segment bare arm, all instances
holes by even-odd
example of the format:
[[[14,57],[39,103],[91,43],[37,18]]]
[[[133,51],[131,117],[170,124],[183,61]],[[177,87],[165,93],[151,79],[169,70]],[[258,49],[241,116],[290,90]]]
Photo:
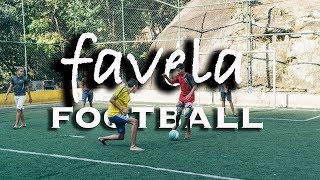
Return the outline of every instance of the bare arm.
[[[172,80],[173,79],[170,79],[164,72],[162,75],[170,84],[174,84]]]
[[[224,92],[227,92],[228,90],[228,88],[226,84],[223,84],[224,90]]]
[[[116,102],[117,96],[113,95],[110,99],[109,102],[110,100],[110,104],[111,103],[123,113],[126,114],[130,113],[128,112],[128,108],[123,108]]]
[[[32,99],[29,86],[26,86],[27,91],[29,98],[29,103],[31,104],[32,103]]]
[[[186,99],[189,99],[194,92],[197,88],[196,84],[195,86],[192,87],[192,89],[186,97]]]
[[[84,77],[81,82],[82,88],[83,91],[84,89]]]
[[[13,85],[14,84],[10,83],[9,87],[5,96],[5,101],[7,101],[8,94],[11,92]]]
[[[189,94],[190,94],[190,95],[194,93],[194,92],[197,88],[197,86],[193,86],[193,87]]]

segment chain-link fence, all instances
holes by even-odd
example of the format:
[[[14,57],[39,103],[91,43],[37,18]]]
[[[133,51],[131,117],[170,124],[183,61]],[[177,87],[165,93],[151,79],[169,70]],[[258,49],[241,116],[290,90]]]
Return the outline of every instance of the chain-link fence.
[[[165,27],[170,23],[177,13],[177,9],[165,4],[178,2],[173,0],[162,3],[155,1],[132,1],[118,0],[114,1],[102,0],[95,1],[91,0],[61,1],[57,0],[47,1],[21,0],[9,1],[0,1],[0,40],[1,64],[0,71],[1,77],[0,84],[4,85],[9,82],[10,77],[15,74],[16,67],[24,65],[27,69],[27,75],[29,80],[34,81],[53,80],[57,83],[61,82],[61,77],[53,71],[51,65],[55,55],[64,53],[64,45],[68,44],[71,37],[86,32],[92,32],[97,36],[99,44],[99,48],[109,48],[124,53],[132,53],[137,59],[141,67],[145,63],[144,60],[148,52],[152,42]],[[94,50],[89,51],[86,55],[91,54]]]
[[[55,56],[63,54],[66,46],[74,35],[86,32],[92,32],[98,37],[98,48],[110,48],[125,54],[132,53],[141,67],[145,64],[146,58],[150,49],[162,47],[173,50],[181,47],[184,39],[200,38],[200,66],[204,68],[211,51],[215,49],[229,48],[244,52],[243,65],[243,70],[244,81],[242,86],[251,89],[262,85],[264,89],[273,88],[272,61],[276,60],[277,64],[276,68],[277,74],[276,79],[278,88],[287,89],[294,91],[308,91],[308,89],[316,89],[317,75],[311,75],[318,71],[319,62],[315,61],[320,55],[316,52],[316,44],[319,40],[319,27],[316,22],[318,17],[315,3],[314,8],[309,10],[306,4],[300,7],[307,13],[294,13],[294,9],[289,0],[281,1],[259,1],[255,0],[235,1],[206,0],[202,1],[178,0],[149,0],[145,1],[133,0],[78,0],[72,1],[50,0],[45,1],[25,0],[5,0],[0,2],[0,84],[4,85],[8,83],[10,78],[15,72],[16,66],[27,66],[28,78],[32,81],[52,80],[57,84],[61,84],[61,77],[52,70],[51,64]],[[306,82],[302,77],[298,85],[290,82],[299,75],[290,72],[300,68],[309,69],[305,76]],[[299,51],[299,48],[311,44],[313,48],[308,50],[308,56]],[[274,53],[268,51],[273,49]],[[290,49],[282,48],[286,46]]]

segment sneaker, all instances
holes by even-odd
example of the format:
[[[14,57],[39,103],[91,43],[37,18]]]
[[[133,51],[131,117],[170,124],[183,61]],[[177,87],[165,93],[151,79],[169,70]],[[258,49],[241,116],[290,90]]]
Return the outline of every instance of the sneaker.
[[[104,140],[100,137],[97,139],[104,145],[106,145],[106,140]]]
[[[27,126],[26,125],[23,125],[19,126],[19,128],[23,128]]]
[[[130,149],[132,151],[143,151],[145,150],[136,146],[131,146]]]
[[[16,125],[12,127],[14,128],[12,129],[19,129],[20,127]]]

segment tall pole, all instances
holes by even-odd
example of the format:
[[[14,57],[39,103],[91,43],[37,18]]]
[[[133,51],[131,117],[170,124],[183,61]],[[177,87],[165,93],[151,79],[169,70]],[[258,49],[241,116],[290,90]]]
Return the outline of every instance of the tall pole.
[[[181,24],[180,9],[180,0],[177,0],[178,8],[177,7],[178,11],[178,46],[180,50],[181,48]]]
[[[124,55],[126,50],[125,45],[125,34],[124,19],[124,0],[121,0],[121,5],[122,19],[122,34],[123,48],[123,53]]]
[[[126,51],[125,42],[125,32],[124,17],[124,0],[121,0],[121,7],[122,23],[122,38],[123,50],[123,54],[124,56]],[[126,82],[125,71],[122,70],[122,76],[123,82]]]
[[[77,1],[74,1],[74,6],[73,10],[74,16],[74,35],[78,34],[77,33],[76,17],[77,18],[76,12],[77,6],[76,7],[77,3],[76,5]]]
[[[274,108],[275,110],[277,106],[276,97],[276,62],[277,56],[276,49],[274,49],[274,53],[273,66],[273,94],[274,104]]]
[[[252,28],[251,13],[251,0],[248,0],[246,4],[247,4],[247,18],[246,22],[247,28],[247,52],[248,50],[247,59],[248,77],[248,92],[252,93],[252,53],[249,51],[252,51],[252,35],[251,37],[252,32]]]
[[[24,61],[25,65],[25,75],[27,79],[28,77],[27,62],[27,55],[26,40],[26,33],[25,24],[25,20],[24,5],[24,0],[21,1],[22,9],[23,25],[23,31],[24,47],[24,53],[25,63]]]

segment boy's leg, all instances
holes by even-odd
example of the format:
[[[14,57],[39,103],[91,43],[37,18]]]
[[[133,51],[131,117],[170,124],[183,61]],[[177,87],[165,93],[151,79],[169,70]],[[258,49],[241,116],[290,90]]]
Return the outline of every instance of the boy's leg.
[[[235,113],[234,106],[232,101],[229,101],[230,106],[233,114],[235,117],[236,114]]]
[[[16,109],[16,117],[15,124],[13,128],[19,128],[18,123],[19,125],[19,121],[21,117],[21,109]]]
[[[124,140],[124,134],[114,134],[112,135],[111,135],[103,137],[99,137],[98,140],[105,145],[106,145],[106,141],[111,140]]]
[[[118,134],[115,134],[103,137],[99,137],[98,140],[105,145],[107,140],[124,140],[125,130],[125,125],[128,121],[126,117],[122,115],[115,115],[117,116],[109,117],[109,121],[116,124],[116,126]]]
[[[21,110],[20,118],[22,122],[22,125],[19,127],[25,127],[26,125],[24,114],[24,107],[23,107],[25,100],[26,97],[24,96],[23,95],[20,99],[20,107],[19,107]]]
[[[89,92],[88,95],[88,100],[90,107],[93,107],[92,100],[93,102],[93,93]]]
[[[82,96],[82,100],[83,104],[82,102],[82,108],[84,108],[86,103],[86,98],[87,100],[88,95],[86,91],[83,91]]]
[[[125,129],[125,124],[128,123],[132,124],[131,131],[131,143],[130,150],[137,151],[141,151],[145,150],[136,146],[136,138],[138,125],[138,121],[136,119],[132,118],[128,118],[124,115],[115,115],[117,116],[109,117],[109,121],[116,124],[117,130],[119,134],[117,135],[113,135],[104,137],[100,137],[98,138],[101,143],[106,144],[105,141],[110,140],[122,140],[124,139]]]
[[[222,106],[224,109],[224,113],[226,116],[226,114],[225,101],[222,101]]]
[[[26,127],[26,124],[24,115],[24,111],[25,110],[21,109],[21,117],[22,125],[19,127]]]
[[[17,96],[15,97],[16,107],[16,119],[15,124],[13,128],[19,128],[18,126],[20,118],[21,119],[22,119],[22,115],[23,105],[25,100],[25,96]],[[23,115],[23,122],[25,125],[24,117]]]
[[[231,92],[230,90],[227,94],[227,99],[229,102],[233,115],[235,116],[234,106],[232,100]]]
[[[183,111],[184,105],[185,104],[179,101],[180,102],[176,105],[177,109],[176,122],[175,120],[176,123],[174,127],[173,126],[172,130],[176,130],[179,125],[180,119],[181,119],[181,115]]]
[[[137,119],[133,118],[128,118],[128,121],[131,125],[132,123],[131,132],[131,143],[130,150],[137,151],[142,151],[145,150],[136,146],[136,139],[138,126],[138,122]]]
[[[191,134],[190,116],[191,116],[193,110],[192,103],[186,103],[185,108],[186,110],[185,117],[187,129],[187,132],[185,136],[185,139],[189,139]]]
[[[222,92],[220,92],[221,96],[222,106],[224,109],[224,114],[226,115],[225,101],[226,97],[226,93]]]
[[[19,110],[18,107],[18,97],[16,96],[15,95],[14,99],[16,106],[16,113],[15,126],[14,124],[13,128],[18,128],[18,124],[20,117],[20,113],[22,113],[17,110]]]

